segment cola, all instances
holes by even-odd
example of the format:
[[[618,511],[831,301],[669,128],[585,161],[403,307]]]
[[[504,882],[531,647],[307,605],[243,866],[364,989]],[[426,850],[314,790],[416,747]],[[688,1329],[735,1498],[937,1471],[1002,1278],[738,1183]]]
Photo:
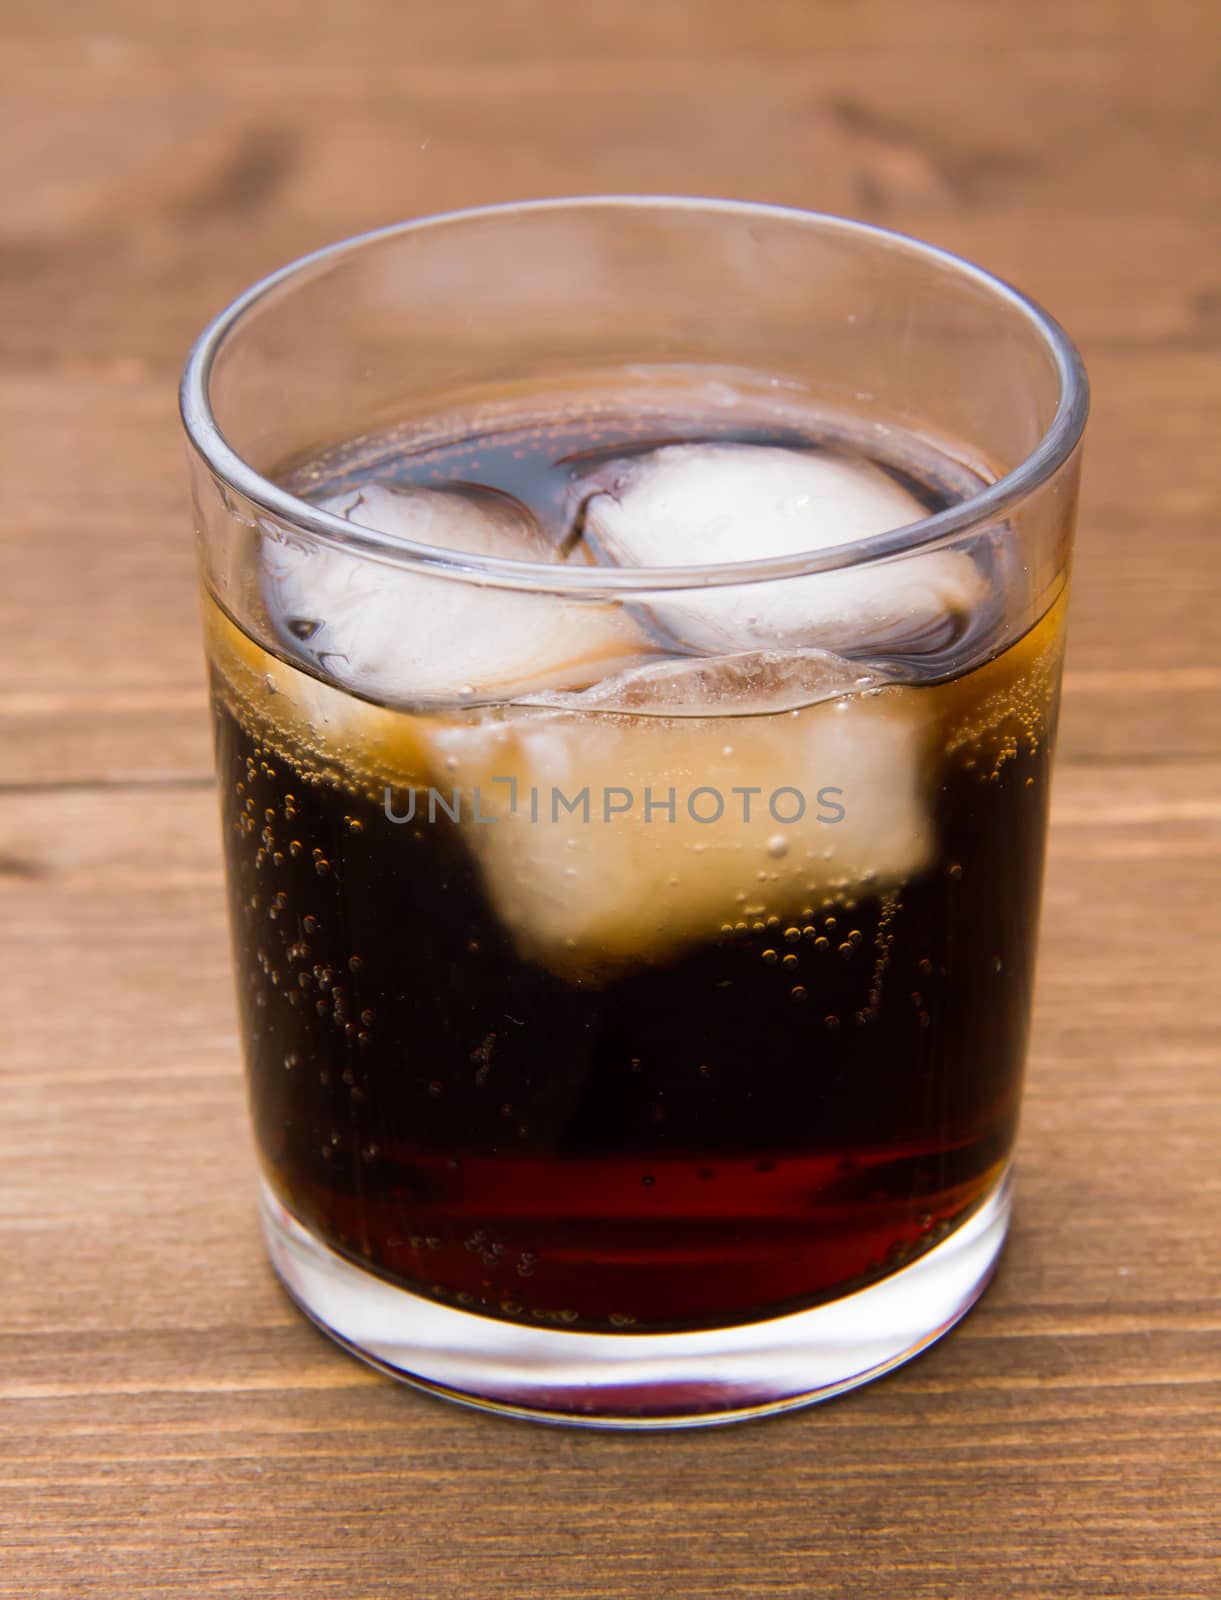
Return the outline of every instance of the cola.
[[[967,551],[933,552],[883,586],[851,571],[779,584],[577,600],[380,570],[356,583],[344,552],[312,553],[266,529],[250,577],[264,625],[243,630],[214,598],[207,602],[215,729],[239,996],[259,1154],[272,1192],[316,1238],[381,1278],[454,1308],[532,1326],[629,1333],[718,1327],[770,1318],[834,1299],[897,1271],[957,1228],[998,1185],[1013,1150],[1029,1010],[1062,630],[1062,599],[1016,636],[1008,625],[1005,529]],[[841,484],[861,514],[893,527],[956,503],[981,486],[980,472],[919,439],[857,435],[821,415],[755,415],[699,402],[652,407],[545,399],[433,431],[397,426],[285,466],[284,482],[352,523],[428,541],[444,523],[457,550],[549,560],[568,571],[751,558],[768,517],[795,517],[788,549],[803,550],[805,501]]]

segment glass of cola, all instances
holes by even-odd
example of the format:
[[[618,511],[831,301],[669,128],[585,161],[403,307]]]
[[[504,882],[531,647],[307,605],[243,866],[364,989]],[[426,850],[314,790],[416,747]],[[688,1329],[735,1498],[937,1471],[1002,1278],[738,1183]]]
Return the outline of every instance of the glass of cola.
[[[600,198],[499,207],[412,222],[326,249],[256,285],[204,332],[183,378],[239,1004],[271,1259],[298,1305],[347,1347],[385,1370],[454,1399],[549,1421],[632,1427],[723,1421],[822,1399],[896,1366],[946,1330],[980,1295],[1004,1241],[1029,1013],[1086,379],[1063,330],[1012,288],[933,247],[840,219],[710,200]]]

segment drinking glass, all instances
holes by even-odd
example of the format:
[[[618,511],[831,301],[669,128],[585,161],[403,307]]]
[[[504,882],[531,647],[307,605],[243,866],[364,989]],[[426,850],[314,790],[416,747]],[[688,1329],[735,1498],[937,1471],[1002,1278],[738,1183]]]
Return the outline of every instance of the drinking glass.
[[[1058,324],[1014,289],[946,252],[863,224],[775,207],[699,199],[598,197],[495,207],[409,222],[323,249],[258,283],[211,323],[191,354],[182,385],[211,680],[239,1006],[270,1259],[297,1305],[344,1346],[393,1375],[470,1404],[551,1421],[631,1428],[728,1421],[826,1398],[897,1366],[945,1332],[981,1294],[1004,1242],[1029,1012],[1078,465],[1087,401],[1081,362]],[[665,455],[674,408],[740,447],[766,421],[775,463],[778,417],[812,419],[803,456],[930,492],[906,521],[859,538],[848,518],[814,549],[752,552],[753,516],[732,560],[633,562],[425,538],[380,526],[360,496],[369,476],[465,439],[469,461],[550,428],[596,455],[610,419],[638,418],[643,443],[597,479],[605,521]],[[489,506],[494,493],[464,481],[414,505]],[[472,672],[503,644],[533,663],[526,677]],[[913,632],[911,595],[958,595]],[[696,451],[693,494],[714,468]]]

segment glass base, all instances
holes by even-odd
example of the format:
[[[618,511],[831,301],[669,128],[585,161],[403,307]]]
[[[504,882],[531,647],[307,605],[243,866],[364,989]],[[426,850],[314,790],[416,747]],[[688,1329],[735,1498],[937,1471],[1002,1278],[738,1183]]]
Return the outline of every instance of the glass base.
[[[306,1230],[264,1183],[262,1209],[271,1260],[291,1297],[320,1328],[356,1355],[392,1376],[460,1403],[552,1424],[623,1429],[711,1425],[779,1412],[832,1397],[878,1377],[918,1354],[952,1327],[982,1294],[1001,1252],[1011,1211],[1011,1182],[1007,1173],[966,1221],[927,1254],[866,1289],[803,1312],[740,1326],[671,1334],[591,1334],[530,1327],[452,1309],[377,1278],[336,1253]]]

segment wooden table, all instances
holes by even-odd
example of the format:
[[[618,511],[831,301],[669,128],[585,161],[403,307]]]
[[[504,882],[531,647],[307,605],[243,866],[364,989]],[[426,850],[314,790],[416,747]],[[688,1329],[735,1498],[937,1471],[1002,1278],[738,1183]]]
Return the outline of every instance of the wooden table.
[[[0,684],[3,1077],[0,1092],[0,1596],[153,1597],[764,1596],[1198,1599],[1218,1593],[1218,891],[1221,662],[1217,625],[1221,299],[1217,17],[1211,4],[1089,0],[592,4],[573,0],[463,4],[9,0],[2,6],[6,203],[0,214]],[[230,983],[174,380],[188,341],[210,313],[261,272],[324,241],[410,214],[497,199],[600,189],[722,192],[845,212],[913,232],[978,259],[1043,299],[1081,340],[1095,387],[1016,1227],[998,1282],[960,1331],[893,1378],[820,1409],[734,1430],[653,1437],[592,1436],[525,1427],[456,1410],[380,1379],[330,1346],[291,1309],[263,1263]]]

